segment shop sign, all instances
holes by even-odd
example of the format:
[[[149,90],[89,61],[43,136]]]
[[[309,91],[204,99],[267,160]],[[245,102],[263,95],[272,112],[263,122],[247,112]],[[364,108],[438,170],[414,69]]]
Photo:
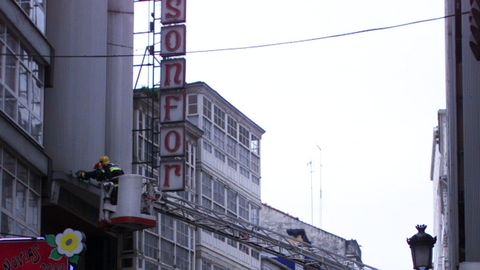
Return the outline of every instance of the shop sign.
[[[83,233],[67,228],[64,232],[56,235],[47,235],[45,239],[39,238],[27,239],[29,238],[8,238],[0,239],[0,270],[68,270],[69,263],[76,264],[78,263],[80,253],[85,249],[85,237]]]

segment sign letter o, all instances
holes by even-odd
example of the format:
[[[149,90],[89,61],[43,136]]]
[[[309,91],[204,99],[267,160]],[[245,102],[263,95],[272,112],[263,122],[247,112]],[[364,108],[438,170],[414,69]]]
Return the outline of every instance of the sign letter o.
[[[181,137],[180,135],[177,131],[173,130],[171,130],[167,132],[165,136],[164,143],[165,148],[170,152],[177,152],[181,144],[180,139],[181,141]],[[171,141],[171,136],[174,136]],[[173,142],[173,145],[170,143]]]

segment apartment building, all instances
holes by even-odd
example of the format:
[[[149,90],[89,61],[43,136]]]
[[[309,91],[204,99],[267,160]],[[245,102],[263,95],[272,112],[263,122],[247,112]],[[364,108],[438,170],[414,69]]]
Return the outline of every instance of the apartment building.
[[[51,161],[45,151],[44,144],[44,129],[45,92],[52,82],[52,63],[53,48],[45,37],[46,9],[45,3],[41,1],[15,1],[9,0],[0,2],[0,196],[1,200],[0,213],[0,236],[38,236],[41,232],[41,220],[42,190],[49,172]]]
[[[444,233],[436,237],[447,240],[440,243],[448,245],[439,248],[448,250],[444,258],[439,258],[447,263],[440,269],[454,269],[467,270],[480,268],[480,236],[477,225],[480,221],[480,213],[478,205],[480,190],[480,167],[478,163],[480,152],[478,148],[480,141],[480,129],[478,123],[480,116],[480,99],[478,94],[480,87],[480,79],[478,75],[480,70],[480,37],[478,33],[480,26],[480,7],[478,1],[445,0],[446,15],[450,16],[446,20],[446,117],[446,126],[439,120],[439,132],[445,130],[445,139],[440,138],[440,145],[444,143],[443,159],[446,159],[446,175],[440,175],[442,184],[446,188],[447,200],[439,200],[436,207],[440,207],[438,203],[446,202],[445,215],[437,215],[436,223],[445,223]],[[441,221],[444,217],[447,221]]]
[[[225,99],[219,93],[203,82],[197,82],[186,85],[186,145],[187,151],[186,190],[175,195],[211,210],[258,225],[261,206],[260,189],[260,142],[264,130]],[[260,255],[259,251],[215,233],[193,228],[189,225],[165,215],[157,214],[159,227],[132,234],[134,245],[123,251],[122,268],[151,269],[204,269],[208,270],[235,269],[260,269]],[[134,159],[133,172],[158,178],[158,157],[150,155],[158,152],[158,135],[161,127],[152,118],[158,111],[157,102],[153,96],[153,104],[146,92],[137,92],[134,107]],[[142,254],[133,257],[132,254]]]
[[[328,253],[338,255],[339,259],[344,265],[351,266],[355,269],[348,261],[349,260],[362,263],[362,258],[360,246],[356,240],[352,239],[348,240],[344,238],[326,231],[304,222],[278,209],[272,207],[266,204],[263,204],[261,214],[261,226],[275,232],[296,237],[298,236],[291,233],[293,232],[300,233],[303,238],[302,241],[312,244],[313,246],[320,247],[324,250],[328,251]],[[295,269],[295,265],[293,261],[290,261],[290,269]],[[281,259],[280,261],[285,263],[287,260]],[[365,266],[365,270],[370,268]]]
[[[433,183],[434,213],[433,231],[435,236],[437,237],[437,242],[434,246],[434,256],[433,260],[434,264],[434,269],[449,269],[449,261],[448,248],[449,250],[448,235],[450,222],[449,217],[449,202],[448,198],[449,186],[447,179],[448,171],[448,167],[447,158],[448,154],[447,143],[447,125],[446,110],[439,110],[438,115],[438,126],[434,128],[433,137],[432,160],[430,177]]]

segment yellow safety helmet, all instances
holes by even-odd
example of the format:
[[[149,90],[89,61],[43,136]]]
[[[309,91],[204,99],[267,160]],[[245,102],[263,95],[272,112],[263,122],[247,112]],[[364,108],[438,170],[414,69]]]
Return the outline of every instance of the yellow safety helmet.
[[[108,164],[110,161],[109,157],[106,155],[102,155],[99,160],[102,164],[103,165]]]

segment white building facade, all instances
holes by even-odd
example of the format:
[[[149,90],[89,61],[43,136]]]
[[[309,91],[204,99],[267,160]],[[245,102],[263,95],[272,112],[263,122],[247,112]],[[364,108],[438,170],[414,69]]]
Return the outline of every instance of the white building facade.
[[[441,109],[438,113],[438,126],[434,129],[433,138],[431,177],[433,183],[434,215],[433,230],[434,234],[437,238],[437,241],[434,247],[434,256],[433,260],[434,264],[434,269],[449,269],[448,246],[449,212],[448,189],[449,185],[447,180],[448,170],[447,158],[448,154],[447,143],[447,126],[446,111]]]
[[[448,258],[443,268],[451,270],[455,269],[467,270],[480,268],[480,234],[478,228],[480,221],[479,201],[480,193],[480,167],[477,162],[480,158],[480,128],[478,120],[480,116],[480,75],[480,34],[480,4],[476,1],[446,0],[445,5],[447,18],[446,23],[446,114],[446,140],[445,149],[447,172],[444,179],[447,184],[447,212],[445,225],[447,229],[447,242]],[[437,217],[436,223],[442,224],[442,220]],[[444,235],[437,235],[439,239]],[[443,129],[439,125],[439,130]]]
[[[45,106],[44,99],[46,86],[51,86],[51,71],[53,48],[45,37],[46,11],[46,2],[4,0],[0,2],[0,203],[0,237],[25,236],[38,236],[41,232],[42,182],[49,174],[50,161],[44,149],[44,112]]]
[[[176,192],[177,196],[196,203],[206,208],[259,225],[261,204],[260,191],[260,143],[264,130],[246,116],[205,83],[189,83],[186,88],[186,113],[187,119],[186,130],[187,150],[186,191]],[[215,233],[197,229],[183,222],[158,213],[158,227],[136,233],[132,235],[126,234],[122,242],[129,243],[128,248],[122,250],[122,269],[192,269],[215,270],[240,269],[260,269],[260,255],[259,251]],[[158,112],[149,108],[148,99],[139,98],[134,105],[134,143],[133,172],[158,178],[157,166],[159,161],[151,156],[158,148],[158,140],[159,126],[150,114]]]
[[[344,238],[328,232],[304,222],[295,217],[265,204],[263,204],[261,215],[261,226],[275,232],[282,234],[287,235],[287,230],[304,230],[306,236],[313,246],[320,247],[329,252],[337,255],[341,258],[359,262],[362,262],[361,255],[361,250],[359,245],[355,239],[348,240]],[[300,269],[298,265],[295,265],[296,269]],[[347,261],[344,265],[348,265]]]

